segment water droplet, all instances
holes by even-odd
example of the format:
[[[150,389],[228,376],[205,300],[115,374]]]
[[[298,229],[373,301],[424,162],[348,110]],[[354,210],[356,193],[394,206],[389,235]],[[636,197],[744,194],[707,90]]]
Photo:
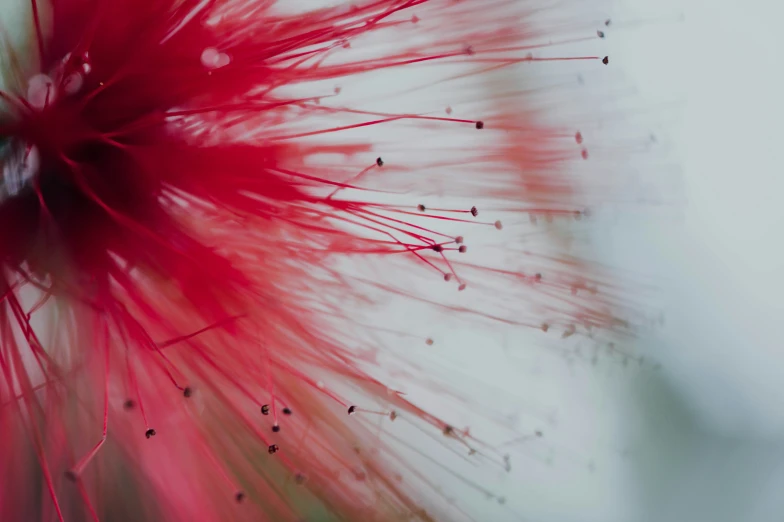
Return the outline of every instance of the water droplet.
[[[219,52],[217,49],[210,47],[203,50],[201,57],[201,64],[210,69],[217,69],[225,66],[229,64],[231,60],[228,54]]]
[[[217,49],[211,47],[206,49],[202,52],[201,59],[201,63],[206,67],[213,67],[217,60],[220,53]]]
[[[82,74],[77,72],[75,72],[68,75],[64,81],[63,86],[66,93],[72,95],[78,92],[82,88],[84,81]]]
[[[28,81],[27,100],[32,107],[42,109],[54,101],[56,93],[56,88],[54,82],[48,75],[43,74],[39,74],[34,76]]]
[[[217,65],[218,68],[227,66],[231,61],[229,55],[225,53],[222,53],[218,56]]]

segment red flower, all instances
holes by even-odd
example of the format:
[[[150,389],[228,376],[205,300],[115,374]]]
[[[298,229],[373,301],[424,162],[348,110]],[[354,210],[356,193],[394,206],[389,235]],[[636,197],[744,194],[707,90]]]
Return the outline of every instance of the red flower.
[[[521,220],[574,220],[585,215],[566,166],[583,152],[573,129],[550,128],[536,106],[536,93],[515,88],[502,93],[457,88],[514,64],[552,59],[534,55],[549,26],[528,25],[529,4],[503,0],[373,0],[289,15],[269,0],[52,0],[50,10],[33,2],[36,57],[18,61],[19,86],[3,94],[6,110],[0,128],[6,140],[0,221],[4,305],[0,310],[4,484],[0,496],[1,520],[429,520],[456,515],[442,513],[435,482],[398,457],[400,444],[378,435],[378,421],[413,421],[460,451],[508,467],[503,457],[391,386],[384,372],[422,379],[409,358],[390,357],[379,335],[420,335],[375,322],[390,302],[403,303],[407,311],[430,309],[477,323],[559,330],[563,335],[623,325],[612,316],[612,301],[573,259],[524,255],[517,239]],[[559,24],[565,38],[597,31],[591,25]],[[435,86],[424,99],[409,96],[420,84]],[[425,331],[414,343],[433,345]],[[600,55],[581,58],[601,67]]]

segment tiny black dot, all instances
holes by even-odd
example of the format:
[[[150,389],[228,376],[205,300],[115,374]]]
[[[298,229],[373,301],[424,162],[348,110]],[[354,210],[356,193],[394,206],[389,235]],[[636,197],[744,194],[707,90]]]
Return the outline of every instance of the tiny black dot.
[[[606,56],[602,59],[602,63],[606,65],[609,63],[609,58],[610,57]]]
[[[478,129],[480,130],[484,128],[484,122],[482,121],[477,121],[475,124],[476,129]]]
[[[378,157],[376,160],[376,162],[377,166],[382,167],[384,164],[384,162],[381,157]]]
[[[348,414],[351,415],[356,412],[356,406],[353,406],[353,405],[348,408]]]
[[[279,425],[273,425],[272,430],[272,431],[276,433],[280,431],[280,429],[281,429]]]
[[[443,251],[443,247],[440,245],[434,245],[430,248],[434,251],[437,252],[441,252]]]
[[[135,401],[134,401],[131,399],[127,399],[124,403],[123,405],[124,409],[129,410],[131,410],[135,408]]]
[[[269,454],[273,454],[276,453],[279,449],[279,447],[275,444],[273,444],[268,447],[268,452]]]
[[[184,387],[183,394],[185,398],[187,398],[191,397],[193,392],[192,393],[192,389],[190,387],[186,387],[185,389]]]
[[[478,214],[478,210],[477,207],[473,206],[470,210],[470,212],[475,218]]]
[[[282,413],[285,415],[290,415],[292,414],[292,410],[287,407],[285,407],[282,409]]]
[[[597,35],[599,38],[603,38],[605,37],[605,33],[604,32],[599,30],[598,32],[597,30]]]
[[[240,503],[244,500],[245,496],[245,493],[241,491],[239,493],[238,491],[235,495],[236,502]]]
[[[148,439],[156,435],[156,431],[154,429],[150,428],[145,433],[145,437]]]
[[[264,415],[268,415],[270,411],[270,406],[265,404],[261,406],[261,413]]]

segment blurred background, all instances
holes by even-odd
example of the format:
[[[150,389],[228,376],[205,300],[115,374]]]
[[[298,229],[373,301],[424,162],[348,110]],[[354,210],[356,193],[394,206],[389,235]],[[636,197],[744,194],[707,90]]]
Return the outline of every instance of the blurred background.
[[[643,369],[624,383],[621,436],[627,443],[633,490],[634,520],[649,522],[723,521],[769,522],[784,520],[784,342],[781,326],[784,255],[780,232],[784,223],[784,211],[779,201],[784,189],[779,151],[782,138],[784,62],[780,54],[784,41],[779,23],[784,12],[781,2],[686,1],[680,2],[616,2],[622,18],[638,14],[683,15],[680,19],[630,28],[615,40],[610,54],[633,81],[644,103],[681,100],[681,119],[667,130],[682,172],[683,204],[665,220],[629,217],[602,228],[596,245],[610,263],[652,276],[659,287],[663,321],[642,339],[642,352],[661,365],[657,371]]]

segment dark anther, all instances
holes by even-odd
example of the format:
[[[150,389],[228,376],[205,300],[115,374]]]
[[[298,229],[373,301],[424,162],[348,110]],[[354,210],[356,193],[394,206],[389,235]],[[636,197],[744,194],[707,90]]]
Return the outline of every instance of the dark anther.
[[[279,447],[275,444],[273,444],[268,447],[268,453],[271,454],[275,454],[279,449]]]
[[[477,121],[475,124],[476,129],[480,130],[484,128],[484,122],[480,120],[481,121]]]
[[[443,434],[447,436],[449,436],[453,434],[454,433],[454,429],[452,426],[448,425],[446,425],[443,429]]]
[[[127,399],[124,403],[123,406],[125,410],[130,410],[134,409],[135,405],[135,401],[131,399]]]
[[[244,499],[245,497],[245,493],[241,491],[240,491],[235,494],[235,499],[237,503],[241,503]]]
[[[439,253],[443,251],[443,247],[440,245],[434,245],[430,248],[434,251]]]
[[[376,163],[378,167],[382,167],[384,164],[384,162],[381,157],[379,157],[376,159]]]
[[[609,26],[611,25],[611,21],[612,20],[608,19],[604,22],[605,26]]]
[[[610,57],[606,56],[602,59],[602,63],[606,65],[609,63],[609,58]]]
[[[285,415],[290,415],[292,414],[292,410],[287,407],[285,407],[282,409],[282,413]]]
[[[356,406],[353,406],[353,405],[348,408],[348,414],[351,415],[356,412]]]
[[[425,212],[426,208],[423,204],[419,204],[417,207],[420,212]]]
[[[306,477],[301,473],[297,473],[294,478],[296,484],[300,485],[304,483],[306,481]]]
[[[156,431],[154,429],[150,428],[145,433],[145,437],[148,439],[156,435]]]
[[[538,430],[534,432],[537,437],[541,437],[543,436],[543,432],[539,430]]]
[[[264,415],[269,415],[270,410],[270,406],[265,404],[261,406],[261,413]]]
[[[191,388],[190,387],[186,387],[185,389],[184,387],[183,394],[185,398],[187,398],[191,397],[193,392]]]
[[[476,217],[478,214],[478,209],[474,206],[471,207],[470,211],[472,215],[472,216]]]
[[[605,33],[603,31],[599,30],[598,32],[597,30],[597,36],[601,38],[603,38],[605,37]]]
[[[540,273],[536,273],[535,275],[535,279],[538,281],[540,281],[542,278],[542,274]]]
[[[276,433],[280,431],[280,426],[278,425],[273,425],[272,430],[272,431]]]
[[[467,247],[465,245],[461,245],[458,249],[459,252],[461,253],[465,253],[467,251]]]
[[[65,477],[69,480],[73,482],[75,482],[78,480],[78,476],[73,470],[69,470],[65,472]]]

